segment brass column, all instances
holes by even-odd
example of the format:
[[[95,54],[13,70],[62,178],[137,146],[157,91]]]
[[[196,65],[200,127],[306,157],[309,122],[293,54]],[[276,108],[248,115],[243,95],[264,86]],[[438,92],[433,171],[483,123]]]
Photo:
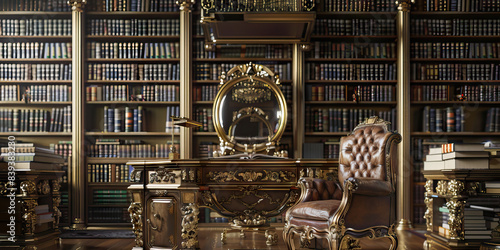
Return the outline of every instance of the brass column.
[[[305,45],[299,44],[294,44],[293,47],[292,77],[293,95],[293,111],[292,116],[293,124],[293,145],[292,145],[295,150],[293,154],[295,158],[302,158],[302,152],[305,134],[304,105],[302,105],[304,102],[304,78],[303,74],[304,68],[304,59],[303,50],[309,48]]]
[[[70,175],[71,190],[71,202],[72,228],[76,229],[85,227],[85,158],[84,147],[84,100],[85,95],[84,82],[84,66],[83,51],[84,19],[83,10],[87,0],[69,0],[68,3],[72,8],[72,46],[73,50],[72,59],[72,141],[71,176]]]
[[[410,145],[410,63],[409,59],[410,53],[409,46],[410,48],[410,12],[411,0],[398,0],[397,24],[397,49],[398,53],[397,62],[398,67],[397,72],[397,128],[402,137],[402,141],[398,146],[398,167],[397,194],[397,212],[399,223],[397,230],[405,230],[412,227],[410,219],[411,199],[411,168]]]
[[[192,70],[191,72],[192,64],[192,43],[191,39],[192,33],[192,7],[195,3],[194,0],[180,0],[176,2],[180,7],[180,82],[180,116],[191,118],[192,112]],[[181,159],[187,159],[192,158],[192,145],[193,147],[192,138],[192,129],[180,129],[180,155]]]

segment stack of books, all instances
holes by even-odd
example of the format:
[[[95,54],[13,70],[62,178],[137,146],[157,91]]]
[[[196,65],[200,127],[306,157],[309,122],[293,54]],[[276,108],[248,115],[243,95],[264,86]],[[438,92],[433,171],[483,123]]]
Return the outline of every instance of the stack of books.
[[[424,162],[424,170],[432,170],[455,169],[489,169],[489,153],[484,150],[484,146],[481,144],[467,144],[447,143],[443,144],[441,148],[431,148]]]
[[[65,160],[62,156],[55,154],[54,150],[49,149],[37,146],[33,143],[25,143],[19,142],[10,147],[0,147],[1,153],[0,155],[3,162],[15,162],[15,168],[19,170],[22,169],[34,169],[35,167],[38,169],[52,169],[55,167],[54,164],[61,164],[65,162]]]

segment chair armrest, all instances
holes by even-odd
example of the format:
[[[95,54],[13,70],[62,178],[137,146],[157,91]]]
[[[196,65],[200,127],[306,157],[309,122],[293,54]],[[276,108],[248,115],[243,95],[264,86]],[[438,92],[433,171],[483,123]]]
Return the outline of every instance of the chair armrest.
[[[302,189],[302,195],[299,202],[305,202],[309,201],[322,200],[328,196],[334,195],[330,193],[324,193],[328,191],[326,187],[328,185],[334,185],[334,192],[339,192],[339,196],[338,199],[341,199],[341,189],[337,182],[316,178],[306,177],[299,179],[299,185]],[[317,187],[324,187],[319,190]],[[329,196],[327,199],[331,199]]]
[[[350,190],[353,194],[357,194],[373,196],[386,196],[394,192],[394,190],[390,183],[391,182],[374,179],[362,178],[349,177],[344,183],[344,190]]]

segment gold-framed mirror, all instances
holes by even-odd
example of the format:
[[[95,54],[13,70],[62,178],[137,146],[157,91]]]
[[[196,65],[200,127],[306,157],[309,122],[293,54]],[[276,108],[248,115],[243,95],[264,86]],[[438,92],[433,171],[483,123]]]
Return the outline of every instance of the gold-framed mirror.
[[[238,65],[230,70],[226,73],[222,72],[220,79],[222,86],[218,92],[214,102],[213,111],[213,119],[214,127],[219,137],[220,143],[220,155],[234,155],[238,153],[243,153],[249,155],[261,154],[272,155],[282,157],[284,153],[280,152],[277,147],[286,127],[287,115],[287,107],[285,98],[278,85],[280,84],[279,76],[273,72],[268,67],[255,63],[250,63]]]

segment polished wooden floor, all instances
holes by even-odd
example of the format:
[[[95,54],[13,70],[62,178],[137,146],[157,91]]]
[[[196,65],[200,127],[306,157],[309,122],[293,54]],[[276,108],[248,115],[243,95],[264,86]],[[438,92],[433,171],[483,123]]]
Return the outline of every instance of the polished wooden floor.
[[[200,249],[205,250],[219,249],[228,250],[256,249],[263,250],[265,249],[282,250],[286,249],[281,237],[281,230],[277,230],[280,237],[278,246],[266,246],[263,234],[251,233],[246,233],[246,237],[241,239],[238,232],[228,233],[227,244],[222,245],[220,238],[221,228],[201,228],[199,233]],[[134,239],[63,239],[59,248],[61,250],[119,250],[132,249],[134,243]],[[422,249],[424,239],[421,233],[410,231],[402,231],[398,233],[399,245],[398,249],[413,250]],[[369,239],[361,239],[361,245],[362,249],[388,249],[390,244],[388,239],[371,240]],[[57,249],[53,247],[39,248],[42,249]]]

